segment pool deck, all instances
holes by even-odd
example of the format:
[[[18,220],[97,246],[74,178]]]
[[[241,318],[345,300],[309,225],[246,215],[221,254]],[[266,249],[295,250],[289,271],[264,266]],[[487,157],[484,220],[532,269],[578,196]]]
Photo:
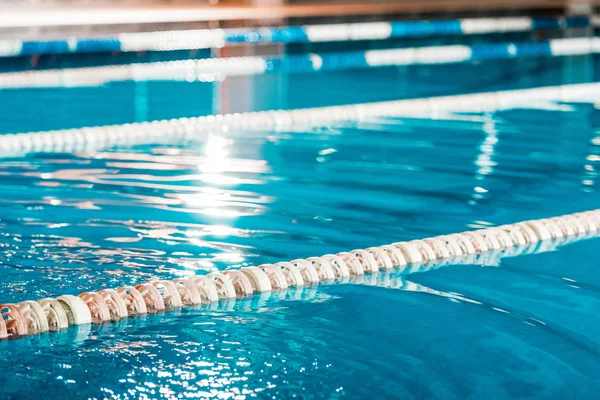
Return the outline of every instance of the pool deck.
[[[471,0],[413,0],[396,2],[378,3],[301,4],[278,6],[230,6],[182,3],[184,4],[119,5],[79,6],[80,7],[40,6],[33,8],[0,8],[0,29],[32,27],[55,27],[112,25],[217,21],[223,21],[271,18],[320,17],[343,15],[377,15],[388,14],[481,11],[503,11],[529,9],[559,9],[567,7],[568,0],[487,0],[483,1]]]

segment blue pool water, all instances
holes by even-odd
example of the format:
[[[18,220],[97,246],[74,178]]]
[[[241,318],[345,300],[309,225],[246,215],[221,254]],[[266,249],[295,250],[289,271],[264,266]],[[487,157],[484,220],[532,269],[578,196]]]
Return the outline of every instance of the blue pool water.
[[[44,153],[0,160],[0,248],[0,302],[13,302],[131,284],[158,278],[175,278],[227,268],[280,261],[598,208],[598,163],[600,159],[600,111],[593,103],[583,102],[427,119],[391,118],[331,124],[306,131],[213,132],[188,142],[121,147],[71,154]],[[394,276],[400,289],[354,284],[324,286],[240,301],[214,309],[191,309],[0,343],[0,371],[5,376],[0,398],[110,398],[377,398],[496,399],[593,398],[600,389],[600,293],[597,257],[600,239],[589,239],[546,253],[503,259],[499,266],[456,265],[413,275]],[[276,76],[226,81],[229,89],[216,84],[130,83],[95,88],[0,91],[4,133],[258,109],[288,108],[525,87],[596,80],[597,67],[588,60],[549,59],[479,66],[385,69],[305,76]],[[228,94],[253,93],[250,99],[214,102],[214,86]],[[26,115],[8,108],[20,102],[34,102]]]
[[[100,86],[80,87],[14,89],[0,89],[0,104],[2,108],[2,121],[0,133],[8,133],[126,123],[162,119],[275,109],[288,109],[468,93],[596,81],[600,80],[600,55],[581,57],[548,57],[487,61],[469,64],[443,65],[418,65],[403,67],[389,67],[323,72],[230,77],[223,82],[178,82],[168,81],[146,82],[114,82]]]

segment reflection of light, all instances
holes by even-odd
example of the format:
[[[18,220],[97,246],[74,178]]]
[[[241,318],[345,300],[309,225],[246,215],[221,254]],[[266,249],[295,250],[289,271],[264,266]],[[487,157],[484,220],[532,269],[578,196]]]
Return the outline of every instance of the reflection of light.
[[[246,215],[256,215],[264,212],[264,206],[246,201],[246,199],[239,197],[234,197],[229,193],[215,190],[207,190],[203,193],[195,194],[188,194],[176,195],[183,203],[187,205],[186,212],[193,212],[213,216],[218,216],[230,218]]]
[[[600,156],[597,154],[598,148],[597,146],[600,146],[600,132],[597,132],[595,137],[592,138],[591,141],[592,148],[591,149],[592,154],[588,155],[585,159],[589,162],[583,166],[585,170],[583,179],[584,191],[590,191],[593,189],[589,186],[594,186],[595,180],[598,174],[595,167],[593,163],[600,161]]]
[[[222,217],[233,218],[241,216],[242,215],[238,211],[225,209],[223,208],[206,208],[201,211],[201,213],[209,216]]]
[[[230,165],[230,161],[228,158],[229,153],[227,149],[228,141],[227,139],[211,134],[208,137],[204,151],[206,157],[203,163],[198,167],[200,171],[208,173],[220,173],[226,171]]]
[[[484,181],[485,177],[493,172],[493,168],[497,165],[492,159],[494,152],[494,148],[498,141],[497,132],[493,118],[492,116],[486,115],[484,124],[482,129],[487,134],[483,142],[479,147],[480,153],[475,161],[475,164],[478,168],[475,177],[476,180]],[[480,186],[476,186],[470,203],[474,203],[478,200],[483,199],[488,190]]]
[[[187,195],[183,194],[178,196],[181,201],[194,208],[213,207],[218,207],[226,204],[226,198],[229,197],[225,194],[215,194],[206,192],[208,193],[196,194],[189,194]]]
[[[216,261],[232,263],[241,263],[245,260],[241,254],[233,252],[223,252],[225,253],[221,253],[214,256],[214,260]]]
[[[493,172],[493,168],[497,164],[491,160],[494,153],[494,147],[498,141],[494,120],[490,119],[483,124],[483,130],[486,134],[486,137],[484,141],[479,147],[481,152],[474,163],[479,167],[476,179],[483,179],[483,175],[488,175]]]
[[[224,225],[212,225],[207,227],[203,230],[190,230],[186,232],[186,236],[191,237],[198,237],[210,235],[211,236],[217,236],[224,237],[236,234],[237,229]]]
[[[199,176],[199,180],[205,183],[220,184],[229,184],[233,185],[241,183],[240,179],[233,177],[224,175],[223,172],[232,170],[232,160],[228,158],[229,152],[227,148],[231,140],[213,134],[209,134],[204,150],[205,158],[197,168],[204,173]],[[207,192],[201,195],[181,196],[183,201],[195,208],[201,208],[197,212],[210,216],[231,218],[238,217],[242,215],[239,210],[230,208],[235,205],[229,200],[229,194],[215,191],[214,196]]]
[[[208,271],[212,271],[216,269],[216,268],[213,262],[209,260],[190,260],[182,262],[179,264],[184,267],[186,270],[191,271],[197,271],[201,270]]]
[[[206,183],[221,184],[233,185],[237,185],[242,183],[241,179],[230,176],[220,174],[210,173],[205,173],[200,176],[199,179]]]

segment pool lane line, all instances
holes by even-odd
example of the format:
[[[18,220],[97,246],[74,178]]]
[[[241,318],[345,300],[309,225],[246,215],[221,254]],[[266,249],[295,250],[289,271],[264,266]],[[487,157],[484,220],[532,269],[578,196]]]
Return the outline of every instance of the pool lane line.
[[[394,271],[404,274],[424,272],[436,267],[458,264],[481,264],[488,265],[499,262],[500,258],[535,252],[554,250],[558,246],[598,236],[600,229],[600,209],[589,211],[517,223],[418,240],[396,243],[352,251],[249,267],[213,272],[207,275],[156,281],[113,289],[84,292],[78,296],[67,295],[13,304],[8,303],[0,304],[0,339],[12,339],[66,329],[72,326],[117,322],[126,318],[177,310],[183,307],[200,307],[221,302],[230,302],[272,292],[284,292],[289,288],[313,287],[321,284],[344,283],[356,278]]]
[[[424,98],[288,110],[279,110],[239,113],[153,121],[114,125],[0,135],[0,157],[19,157],[28,153],[41,152],[70,152],[104,148],[114,146],[159,143],[167,141],[193,140],[211,132],[280,130],[300,127],[305,128],[330,124],[342,121],[349,121],[369,119],[381,117],[433,117],[458,112],[489,112],[521,106],[531,107],[537,104],[544,106],[549,102],[559,102],[580,101],[584,99],[597,100],[600,89],[600,83],[578,84],[541,87],[537,88]]]
[[[131,81],[162,81],[207,82],[218,81],[231,76],[245,76],[288,73],[301,73],[331,71],[339,71],[380,67],[469,63],[490,60],[515,59],[534,57],[557,57],[600,53],[600,37],[595,38],[572,38],[541,41],[464,45],[452,45],[325,53],[313,53],[297,55],[262,57],[258,56],[169,61],[104,66],[9,72],[0,73],[0,89],[6,89],[54,87],[72,87],[99,86],[110,82]]]
[[[0,40],[0,57],[11,57],[52,54],[63,54],[119,52],[158,51],[189,50],[219,48],[229,45],[248,44],[340,42],[345,41],[378,40],[440,36],[452,36],[533,31],[572,28],[583,28],[591,26],[593,19],[587,16],[573,16],[569,17],[514,17],[492,18],[472,18],[445,20],[401,21],[355,23],[233,29],[209,29],[124,33],[114,35],[83,37],[72,37],[50,40]]]

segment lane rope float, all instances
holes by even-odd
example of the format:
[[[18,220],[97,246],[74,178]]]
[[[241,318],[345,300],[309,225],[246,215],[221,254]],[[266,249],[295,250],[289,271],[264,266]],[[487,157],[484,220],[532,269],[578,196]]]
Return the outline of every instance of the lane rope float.
[[[309,258],[210,273],[204,276],[155,281],[121,288],[84,292],[78,296],[68,295],[14,304],[0,304],[0,339],[11,339],[65,329],[71,326],[108,323],[145,314],[176,310],[188,306],[207,306],[220,302],[232,302],[263,293],[284,291],[288,288],[312,287],[316,285],[347,282],[351,279],[388,273],[393,270],[405,274],[420,272],[450,264],[497,264],[500,258],[528,253],[551,250],[561,245],[597,236],[600,232],[600,209],[537,220],[533,220],[483,229],[367,248]]]
[[[33,152],[71,152],[120,145],[132,145],[173,140],[189,140],[211,132],[271,130],[320,125],[343,121],[383,117],[419,117],[435,115],[451,112],[490,112],[518,106],[530,107],[538,103],[580,101],[586,100],[592,102],[597,100],[600,89],[600,83],[585,83],[514,90],[389,101],[288,110],[278,110],[240,113],[153,121],[134,123],[48,131],[7,134],[0,135],[0,157],[14,157]]]
[[[449,64],[476,62],[490,60],[513,59],[535,57],[556,57],[595,54],[600,53],[600,38],[592,37],[566,38],[538,41],[460,45],[395,48],[390,49],[277,56],[253,56],[170,61],[89,67],[21,71],[0,73],[0,88],[6,89],[29,88],[99,86],[110,82],[131,81],[157,81],[210,82],[222,80],[227,77],[288,73],[301,73],[325,71],[332,71],[397,66]]]
[[[218,48],[236,44],[307,43],[371,40],[441,36],[487,34],[588,27],[596,21],[586,16],[574,16],[570,17],[514,17],[492,18],[473,18],[446,20],[400,21],[272,27],[241,29],[208,29],[123,33],[115,35],[88,37],[72,37],[49,40],[24,40],[10,39],[0,40],[0,57],[12,57],[49,54],[69,54],[99,52],[167,51]]]

